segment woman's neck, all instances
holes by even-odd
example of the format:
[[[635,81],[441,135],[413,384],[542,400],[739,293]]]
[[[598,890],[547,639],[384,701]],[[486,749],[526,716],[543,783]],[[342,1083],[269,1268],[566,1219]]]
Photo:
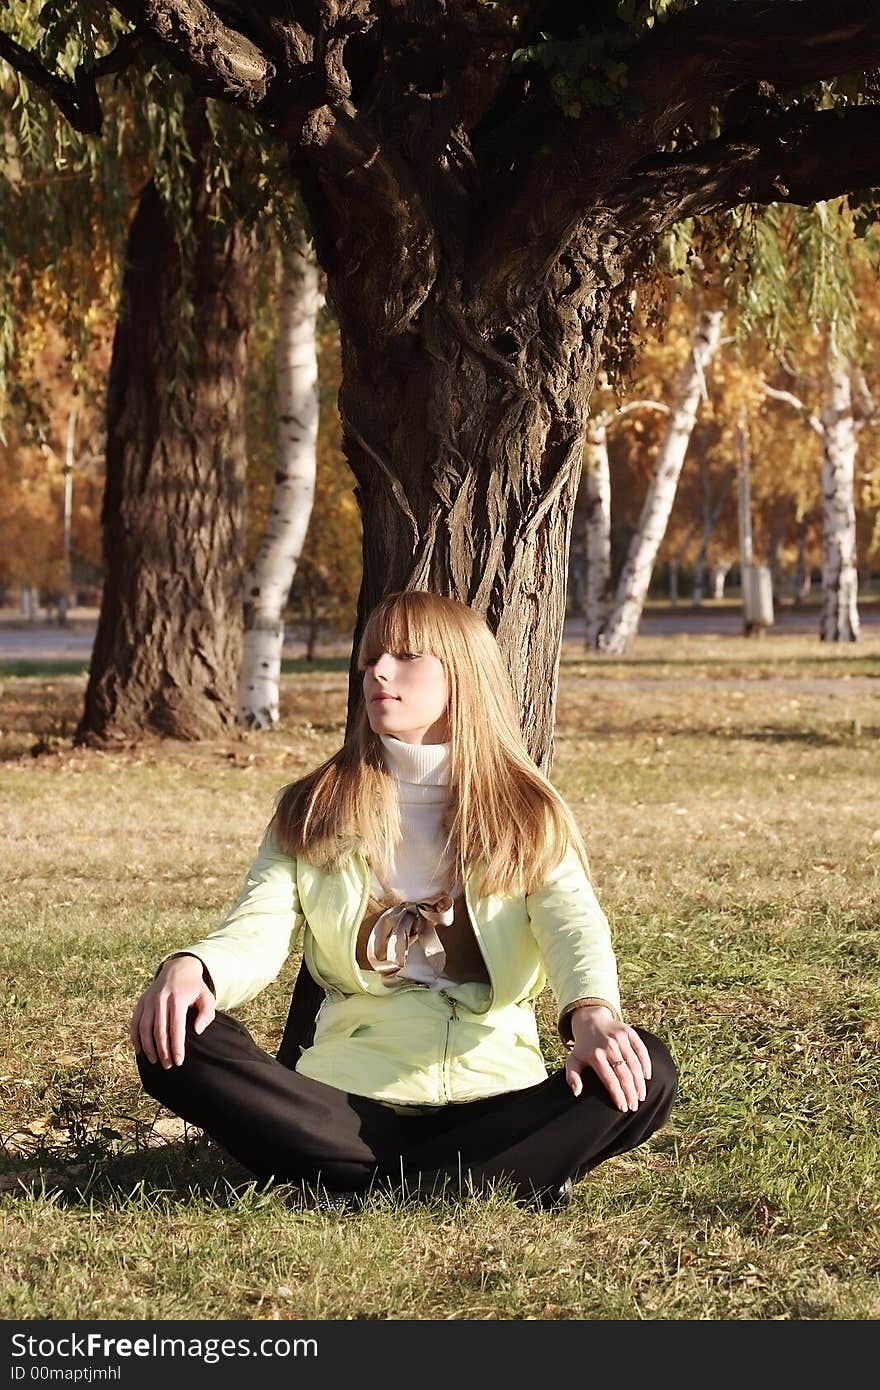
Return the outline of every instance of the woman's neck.
[[[399,783],[403,797],[407,797],[413,789],[445,787],[449,785],[449,765],[450,743],[424,744],[410,744],[386,735],[380,735],[386,767]]]

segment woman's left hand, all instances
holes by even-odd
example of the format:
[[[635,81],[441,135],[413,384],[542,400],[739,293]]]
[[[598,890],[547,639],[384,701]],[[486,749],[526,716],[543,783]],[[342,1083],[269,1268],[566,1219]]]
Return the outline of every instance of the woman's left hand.
[[[651,1058],[644,1043],[634,1029],[616,1019],[610,1008],[603,1005],[578,1007],[570,1016],[573,1045],[565,1064],[566,1080],[574,1095],[579,1096],[583,1089],[582,1072],[588,1067],[594,1070],[619,1110],[635,1112],[646,1095],[646,1084],[651,1076]]]

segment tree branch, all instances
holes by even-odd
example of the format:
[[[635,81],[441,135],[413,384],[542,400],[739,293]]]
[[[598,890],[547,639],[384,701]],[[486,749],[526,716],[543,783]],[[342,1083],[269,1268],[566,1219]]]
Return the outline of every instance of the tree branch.
[[[142,36],[138,31],[134,30],[122,35],[112,50],[96,60],[90,71],[93,78],[97,81],[104,76],[121,72],[130,66],[140,54],[143,47]]]
[[[634,167],[660,149],[685,122],[701,119],[712,105],[745,85],[761,81],[787,88],[880,64],[880,10],[872,0],[776,0],[704,0],[699,6],[683,11],[657,27],[631,53],[624,96],[619,107],[594,109],[573,120],[559,113],[551,135],[541,126],[535,141],[518,159],[505,193],[491,209],[473,249],[473,281],[486,281],[490,288],[505,284],[510,301],[527,303],[587,216],[598,233],[611,224],[605,213],[616,186],[629,179]],[[498,246],[509,248],[499,265]]]
[[[636,167],[613,202],[615,212],[629,228],[659,232],[682,218],[748,203],[790,202],[804,205],[880,185],[880,107],[857,106],[805,114],[785,112],[775,122],[766,120],[681,154],[661,155]]]
[[[633,400],[622,406],[617,408],[612,414],[617,417],[623,416],[634,410],[641,409],[654,410],[668,414],[670,413],[670,407],[665,403],[647,399],[643,400]]]
[[[73,81],[47,69],[33,53],[20,45],[7,34],[0,32],[0,57],[29,82],[47,93],[72,126],[83,134],[100,136],[102,128],[102,117],[94,82],[83,69],[78,69],[76,77]]]
[[[204,50],[218,51],[217,30],[221,23],[197,0],[195,4],[158,6],[121,3],[116,8],[136,25],[134,30],[121,36],[114,48],[91,64],[79,63],[72,79],[51,71],[32,53],[5,33],[0,32],[0,56],[27,80],[47,94],[73,127],[85,135],[101,135],[103,120],[96,82],[114,72],[122,72],[143,54],[146,44],[153,44],[178,70],[203,79],[203,89],[210,85],[210,80],[180,45],[178,28],[186,29],[186,22],[176,28],[171,19],[187,21],[194,18],[208,26],[200,36]],[[231,38],[225,71],[220,62],[214,76],[214,89],[205,95],[219,96],[246,107],[248,100],[242,100],[242,74],[252,75],[257,66],[256,59],[246,63],[253,45],[230,31],[225,31]],[[146,11],[163,10],[151,25]],[[173,28],[179,42],[168,42],[167,35]],[[267,73],[271,75],[271,64],[264,63]],[[213,27],[213,43],[208,29]],[[260,95],[258,88],[253,101]]]
[[[759,384],[767,397],[790,405],[809,425],[824,440],[824,427],[819,417],[812,413],[807,405],[792,393],[787,391],[772,387],[762,379]]]
[[[853,368],[852,377],[853,399],[859,413],[854,422],[855,429],[859,432],[866,427],[876,427],[880,422],[880,405],[875,399],[865,376],[864,370],[860,365]]]
[[[258,111],[266,101],[277,68],[255,43],[223,22],[213,8],[199,0],[114,0],[115,7],[140,30],[148,32],[155,38],[174,67],[194,80],[199,94],[228,102],[247,110]],[[283,78],[290,80],[297,73],[286,71]]]

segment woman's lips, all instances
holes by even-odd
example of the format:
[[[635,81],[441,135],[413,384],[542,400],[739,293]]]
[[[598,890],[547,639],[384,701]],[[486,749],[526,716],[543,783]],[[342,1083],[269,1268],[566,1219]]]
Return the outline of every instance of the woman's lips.
[[[371,698],[373,703],[377,702],[392,701],[400,698],[388,695],[379,695]]]

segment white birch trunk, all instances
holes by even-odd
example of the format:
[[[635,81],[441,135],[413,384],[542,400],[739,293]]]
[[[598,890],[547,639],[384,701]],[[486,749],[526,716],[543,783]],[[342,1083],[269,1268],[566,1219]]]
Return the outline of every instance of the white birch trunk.
[[[599,641],[600,648],[610,654],[624,654],[637,633],[657,553],[666,530],[687,448],[695,422],[698,405],[704,390],[704,374],[718,347],[722,320],[722,311],[710,311],[699,315],[691,354],[679,382],[669,425],[643,507],[638,528],[632,539],[626,561],[618,583],[613,609]]]
[[[587,552],[586,571],[586,648],[591,651],[598,647],[600,634],[606,622],[611,602],[611,514],[610,473],[607,440],[607,418],[600,417],[588,423],[584,454],[583,479],[586,500],[585,515],[585,535]]]
[[[711,586],[713,600],[720,601],[724,599],[724,594],[726,579],[730,568],[718,565],[713,567],[711,574],[712,581]]]
[[[247,728],[266,728],[277,723],[279,716],[279,685],[284,634],[283,611],[302,551],[314,500],[318,414],[316,320],[323,301],[315,257],[302,229],[286,252],[283,263],[276,358],[278,405],[276,480],[266,529],[245,583],[243,652],[238,684],[238,720]]]
[[[836,357],[832,362],[830,374],[830,397],[822,415],[824,460],[822,472],[822,573],[823,595],[820,634],[823,641],[852,642],[860,640],[860,623],[857,604],[858,592],[858,577],[856,565],[856,522],[854,496],[856,442],[849,364]]]

